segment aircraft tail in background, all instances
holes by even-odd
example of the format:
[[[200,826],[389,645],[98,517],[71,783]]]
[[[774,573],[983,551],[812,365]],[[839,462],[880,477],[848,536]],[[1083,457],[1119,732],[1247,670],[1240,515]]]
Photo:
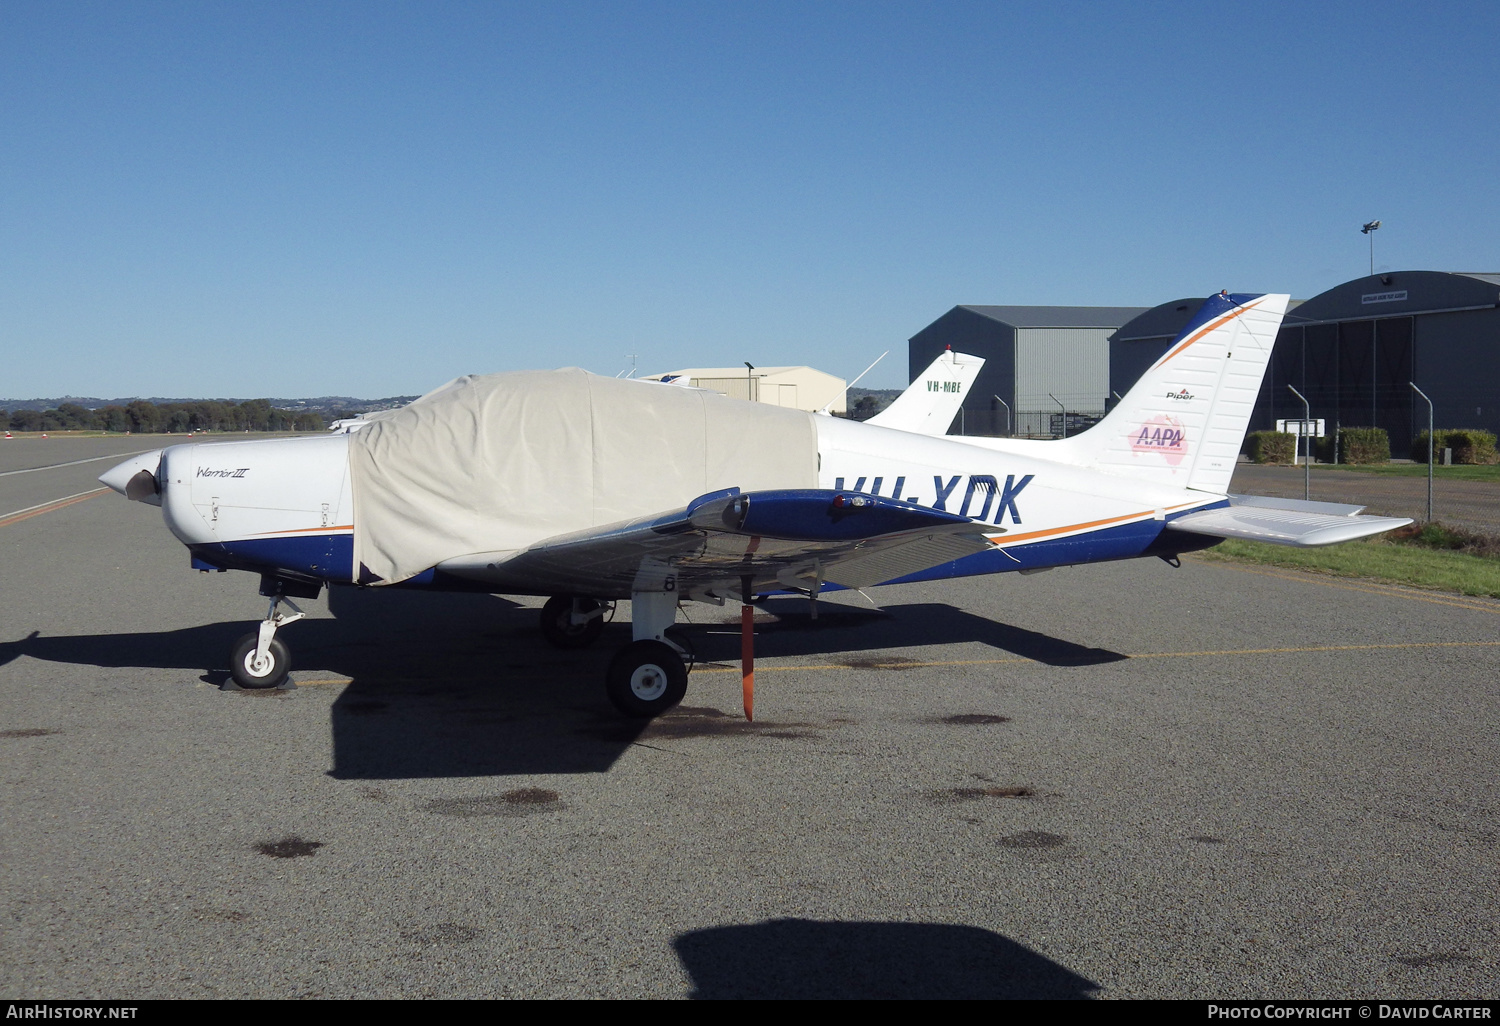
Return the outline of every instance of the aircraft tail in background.
[[[932,436],[946,435],[962,404],[985,362],[982,358],[946,350],[883,411],[865,423]]]

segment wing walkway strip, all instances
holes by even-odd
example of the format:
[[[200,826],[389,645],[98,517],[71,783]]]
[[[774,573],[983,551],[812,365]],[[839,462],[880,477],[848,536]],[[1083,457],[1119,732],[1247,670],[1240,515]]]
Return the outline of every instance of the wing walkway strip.
[[[1137,653],[1125,655],[1125,659],[1150,659],[1188,657],[1229,656],[1364,651],[1481,647],[1500,648],[1500,641],[1458,641],[1454,642],[1433,642],[1305,646],[1269,648]],[[769,665],[757,663],[757,672],[772,672],[871,669],[904,669],[1037,663],[1041,661],[1018,656],[980,660],[863,662],[856,667],[838,663],[795,665]],[[352,683],[353,678],[295,680],[297,686],[346,685]],[[739,673],[739,667],[704,667],[693,670],[694,674]],[[380,680],[440,680],[445,678],[386,678]],[[491,677],[471,679],[489,682]]]
[[[149,449],[77,460],[63,463],[0,472],[0,477],[61,468],[110,459],[122,461],[130,456],[153,451]]]
[[[5,526],[75,504],[110,491],[107,486],[65,497],[35,506],[0,515],[0,528]]]

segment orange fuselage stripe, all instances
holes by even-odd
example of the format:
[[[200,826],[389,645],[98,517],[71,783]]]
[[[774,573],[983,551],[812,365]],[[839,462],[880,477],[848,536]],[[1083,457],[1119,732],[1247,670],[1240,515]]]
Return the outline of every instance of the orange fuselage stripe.
[[[326,532],[330,533],[342,531],[353,531],[353,525],[335,525],[337,526],[316,527],[266,532],[261,532],[250,536],[253,537],[260,537],[272,535],[287,535],[301,533]]]
[[[1154,515],[1155,509],[1089,522],[1015,535],[1007,535],[1002,538],[991,539],[998,547],[1016,542],[1048,537],[1074,531],[1081,531],[1134,519],[1143,519]],[[1198,504],[1193,502],[1162,508],[1166,511],[1173,511]]]

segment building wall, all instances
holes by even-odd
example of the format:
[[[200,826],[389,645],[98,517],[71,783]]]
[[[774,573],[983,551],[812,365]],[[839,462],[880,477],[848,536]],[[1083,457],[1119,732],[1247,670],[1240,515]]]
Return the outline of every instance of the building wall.
[[[1292,385],[1306,396],[1313,417],[1326,419],[1330,427],[1377,426],[1388,431],[1393,458],[1407,458],[1412,439],[1427,427],[1427,404],[1409,388],[1413,381],[1433,400],[1437,428],[1477,427],[1500,434],[1500,310],[1490,309],[1358,319],[1282,327],[1250,429],[1270,430],[1278,419],[1303,417],[1304,405],[1286,386]]]
[[[749,377],[745,372],[735,373],[732,368],[699,368],[676,372],[687,377],[689,385],[718,392],[728,397],[815,412],[827,406],[832,413],[847,413],[847,387],[844,379],[810,367],[756,369]]]
[[[1414,381],[1434,400],[1436,427],[1441,428],[1478,427],[1500,435],[1500,310],[1477,310],[1419,316],[1416,324]],[[1418,398],[1413,406],[1413,422],[1419,431],[1426,429],[1427,405]]]
[[[909,380],[915,380],[948,345],[958,352],[982,358],[985,362],[966,401],[961,424],[958,417],[950,430],[976,434],[999,434],[1004,432],[1006,421],[1004,407],[993,398],[996,394],[1015,409],[1015,329],[958,306],[912,337],[909,348]]]
[[[1109,389],[1109,338],[1114,328],[1018,328],[1016,345],[1015,408],[1018,413],[1056,413],[1061,411],[1052,396],[1061,401],[1069,412],[1103,414]]]

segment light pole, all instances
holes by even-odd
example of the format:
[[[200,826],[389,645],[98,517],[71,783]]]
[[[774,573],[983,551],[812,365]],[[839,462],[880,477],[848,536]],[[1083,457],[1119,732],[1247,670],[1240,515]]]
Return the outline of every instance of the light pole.
[[[1433,471],[1434,449],[1434,417],[1432,400],[1413,383],[1409,382],[1410,387],[1427,402],[1429,409],[1428,454],[1427,522],[1431,524],[1433,517]]]
[[[1005,409],[1007,416],[1007,424],[1006,435],[1011,436],[1011,409],[1007,403],[997,395],[992,395]]]
[[[1062,432],[1061,437],[1066,438],[1066,406],[1058,400],[1054,395],[1048,393],[1049,397],[1058,404],[1062,411]]]
[[[748,361],[743,361],[747,369],[747,401],[755,401],[753,393],[753,381],[752,374],[755,367]]]
[[[1381,227],[1381,220],[1375,220],[1363,225],[1361,232],[1369,236],[1370,246],[1370,275],[1373,276],[1373,233]]]
[[[1305,416],[1298,433],[1299,441],[1308,430],[1311,422],[1310,411],[1310,405],[1304,396],[1289,384],[1288,388],[1304,403],[1305,411]],[[1304,500],[1310,500],[1310,444],[1309,451],[1304,463],[1305,473],[1305,487]]]

